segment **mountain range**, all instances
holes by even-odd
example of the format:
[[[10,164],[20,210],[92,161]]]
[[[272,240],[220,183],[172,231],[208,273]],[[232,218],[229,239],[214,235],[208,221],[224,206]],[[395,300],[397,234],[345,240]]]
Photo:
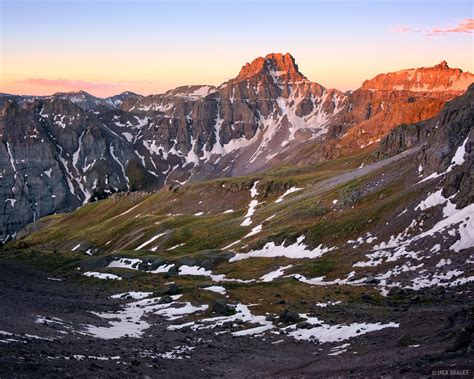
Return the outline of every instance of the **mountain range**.
[[[0,95],[0,197],[2,230],[0,252],[1,311],[0,316],[0,375],[105,377],[173,375],[187,377],[309,377],[429,377],[447,373],[470,373],[474,348],[474,179],[474,75],[441,63],[435,66],[377,75],[352,92],[329,89],[304,77],[291,54],[269,54],[244,65],[237,76],[219,86],[182,86],[158,95],[143,96],[128,92],[102,100],[84,92],[60,93],[44,97]]]
[[[14,237],[17,232],[29,223],[49,214],[71,211],[91,201],[105,198],[116,192],[157,190],[165,186],[178,187],[190,181],[251,174],[284,165],[306,165],[349,155],[364,149],[372,149],[394,128],[402,124],[413,124],[436,116],[446,102],[463,93],[474,80],[473,74],[450,68],[445,61],[433,67],[411,69],[379,75],[364,82],[358,90],[346,92],[327,88],[306,78],[299,70],[294,58],[289,54],[269,54],[244,65],[236,77],[216,87],[207,85],[178,87],[159,95],[143,96],[130,92],[103,99],[95,97],[85,92],[61,93],[41,97],[0,94],[0,176],[0,203],[3,208],[0,218],[0,240],[4,242]]]

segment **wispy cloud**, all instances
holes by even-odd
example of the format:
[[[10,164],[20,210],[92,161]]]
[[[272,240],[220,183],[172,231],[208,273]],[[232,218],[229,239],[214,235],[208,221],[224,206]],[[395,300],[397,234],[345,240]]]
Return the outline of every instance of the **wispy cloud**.
[[[416,30],[408,27],[402,26],[395,26],[397,27],[393,27],[390,29],[392,32],[401,33],[418,32],[420,32],[420,30]]]
[[[434,28],[430,31],[429,35],[443,35],[449,33],[473,33],[474,31],[474,19],[468,18],[467,18],[463,20],[455,27],[441,28]]]
[[[402,33],[423,33],[428,36],[435,36],[446,35],[452,33],[474,33],[474,19],[470,18],[467,18],[460,21],[457,25],[453,26],[448,25],[447,27],[434,27],[426,29],[413,28],[404,26],[398,26],[391,29],[393,32]]]

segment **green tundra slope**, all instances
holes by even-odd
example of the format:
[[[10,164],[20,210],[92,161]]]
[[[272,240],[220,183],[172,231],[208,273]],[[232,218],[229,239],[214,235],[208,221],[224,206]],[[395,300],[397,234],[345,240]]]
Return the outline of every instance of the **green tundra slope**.
[[[258,176],[230,178],[194,183],[178,188],[151,193],[136,193],[117,195],[109,199],[89,204],[72,213],[46,217],[31,227],[32,232],[5,246],[15,257],[58,269],[62,273],[72,273],[81,280],[101,283],[100,279],[84,277],[83,272],[89,271],[113,274],[126,279],[106,282],[118,291],[132,289],[159,291],[160,285],[173,279],[188,299],[210,304],[220,295],[200,290],[204,286],[217,282],[228,290],[228,302],[254,303],[258,297],[260,303],[253,311],[278,313],[287,306],[275,303],[273,292],[277,292],[288,301],[295,303],[295,309],[304,310],[297,300],[305,293],[323,299],[361,301],[360,293],[370,293],[380,298],[380,281],[370,279],[391,266],[389,262],[373,268],[369,266],[354,266],[372,246],[404,231],[413,220],[416,207],[433,183],[427,182],[414,185],[419,180],[414,160],[417,150],[413,149],[384,161],[362,164],[374,159],[370,152],[305,168],[289,167],[267,172]],[[107,267],[121,258],[142,260],[131,267]],[[313,285],[303,280],[295,280],[295,275],[305,278],[323,277],[327,285]],[[268,257],[258,252],[267,246],[286,247]],[[261,280],[281,267],[287,268],[271,281]],[[196,272],[180,275],[180,266],[194,267]],[[150,273],[158,267],[168,269],[158,273]],[[226,278],[212,280],[212,275]],[[345,280],[352,271],[351,281]]]

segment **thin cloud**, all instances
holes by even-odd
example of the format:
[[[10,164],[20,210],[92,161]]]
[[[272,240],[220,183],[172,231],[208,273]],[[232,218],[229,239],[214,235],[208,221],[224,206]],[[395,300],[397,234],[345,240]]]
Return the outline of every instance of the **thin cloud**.
[[[450,33],[473,33],[474,31],[474,19],[468,18],[462,20],[457,26],[453,27],[449,27],[444,29],[442,28],[434,28],[427,34],[430,35],[444,35]]]
[[[402,26],[398,26],[391,28],[392,33],[393,32],[400,33],[409,33],[414,32],[418,33],[423,32],[420,30],[411,28]]]
[[[159,93],[158,91],[167,90],[173,87],[168,83],[156,81],[142,80],[138,81],[134,80],[118,80],[106,82],[95,82],[82,80],[70,79],[31,78],[27,78],[14,81],[2,81],[0,78],[0,87],[5,92],[20,94],[46,95],[58,92],[73,92],[83,90],[96,96],[103,97],[111,96],[126,91],[132,91],[138,93],[146,94]]]
[[[393,32],[402,33],[423,33],[428,36],[435,36],[446,35],[452,33],[474,33],[474,19],[470,18],[466,18],[461,21],[455,26],[449,26],[444,28],[438,27],[427,29],[417,29],[409,27],[403,26],[398,26],[391,29]]]

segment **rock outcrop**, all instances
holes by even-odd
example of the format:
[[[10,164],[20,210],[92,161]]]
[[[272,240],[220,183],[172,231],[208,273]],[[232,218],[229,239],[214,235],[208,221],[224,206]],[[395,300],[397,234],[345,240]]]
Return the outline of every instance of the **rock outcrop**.
[[[403,70],[391,73],[381,74],[364,82],[361,88],[351,93],[349,97],[348,107],[336,117],[329,128],[328,134],[329,140],[324,149],[323,155],[327,158],[340,156],[370,145],[376,143],[391,130],[398,125],[407,124],[413,124],[436,116],[446,102],[464,93],[470,84],[474,82],[474,75],[457,68],[450,68],[445,61],[432,67]]]
[[[381,140],[377,152],[378,156],[391,156],[417,145],[426,144],[420,156],[424,174],[432,174],[438,171],[446,171],[452,163],[456,150],[463,146],[465,154],[464,159],[469,159],[472,150],[471,146],[474,136],[471,131],[474,124],[474,84],[472,84],[464,94],[446,103],[438,115],[428,120],[419,123],[401,125],[393,129]]]
[[[87,111],[70,101],[56,98],[46,100],[42,99],[19,103],[8,99],[0,110],[0,134],[2,141],[0,145],[0,204],[3,210],[0,214],[0,239],[10,238],[25,225],[45,215],[57,212],[70,211],[89,201],[107,196],[115,192],[157,187],[161,183],[143,167],[141,160],[127,140],[109,129],[93,111]]]
[[[444,177],[443,196],[447,198],[454,196],[455,203],[462,208],[474,202],[474,183],[472,177],[474,169],[474,134],[473,130],[474,120],[474,84],[471,84],[466,93],[447,103],[436,117],[426,121],[410,125],[402,125],[394,129],[381,140],[378,152],[379,156],[393,155],[420,144],[422,148],[418,157],[419,163],[419,174],[425,178],[433,178]]]
[[[466,89],[474,80],[474,75],[468,72],[464,72],[458,68],[450,68],[445,60],[434,66],[403,70],[391,73],[377,75],[374,79],[367,80],[363,83],[361,89],[368,90],[382,90],[386,91],[399,90],[406,90],[414,92],[450,92],[458,94],[463,93]]]

